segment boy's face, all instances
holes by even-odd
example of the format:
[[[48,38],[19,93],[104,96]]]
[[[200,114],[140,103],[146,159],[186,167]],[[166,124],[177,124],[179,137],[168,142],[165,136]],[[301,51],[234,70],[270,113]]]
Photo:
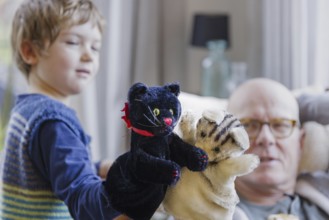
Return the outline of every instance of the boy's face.
[[[64,99],[71,95],[80,93],[81,91],[90,80],[93,79],[97,72],[99,67],[99,52],[101,45],[101,34],[97,26],[93,26],[91,22],[87,22],[87,23],[70,27],[62,30],[57,38],[52,45],[48,48],[45,55],[38,56],[36,64],[32,68],[30,76],[33,80],[29,80],[32,87],[37,87],[36,90],[59,99]]]

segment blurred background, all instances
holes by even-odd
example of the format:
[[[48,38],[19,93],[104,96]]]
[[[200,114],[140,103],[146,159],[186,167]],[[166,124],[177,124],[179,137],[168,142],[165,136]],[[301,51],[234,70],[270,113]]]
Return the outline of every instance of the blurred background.
[[[74,98],[72,105],[77,111],[86,131],[92,136],[92,151],[95,160],[107,158],[114,159],[129,148],[129,132],[121,119],[121,110],[124,104],[129,86],[138,81],[151,85],[161,85],[165,83],[176,81],[180,83],[182,91],[199,95],[205,95],[202,88],[205,75],[204,60],[212,53],[206,43],[212,40],[224,39],[227,45],[224,49],[224,59],[229,68],[226,73],[228,77],[223,85],[229,85],[228,93],[246,79],[256,77],[265,77],[278,80],[292,90],[309,87],[327,88],[329,81],[329,25],[328,0],[171,0],[95,0],[107,21],[107,25],[103,40],[100,72],[93,84],[82,94]],[[15,10],[22,0],[0,0],[0,103],[1,107],[0,128],[0,148],[2,147],[4,131],[14,96],[25,91],[27,86],[25,80],[18,71],[11,59],[10,39],[11,20]]]

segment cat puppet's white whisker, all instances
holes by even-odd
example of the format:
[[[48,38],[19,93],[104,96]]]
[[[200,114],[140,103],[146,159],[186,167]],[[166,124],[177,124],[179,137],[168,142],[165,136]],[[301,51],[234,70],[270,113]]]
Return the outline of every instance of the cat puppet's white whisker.
[[[161,123],[158,119],[153,113],[153,112],[148,105],[148,109],[151,114],[156,122],[158,122],[158,125],[161,125]]]
[[[139,125],[143,126],[144,127],[153,128],[160,127],[157,125],[152,125],[154,126],[148,125],[147,125],[140,123],[136,123]]]
[[[153,121],[145,114],[143,114],[144,117],[153,125],[155,126],[153,127],[157,127],[160,125],[158,124]]]

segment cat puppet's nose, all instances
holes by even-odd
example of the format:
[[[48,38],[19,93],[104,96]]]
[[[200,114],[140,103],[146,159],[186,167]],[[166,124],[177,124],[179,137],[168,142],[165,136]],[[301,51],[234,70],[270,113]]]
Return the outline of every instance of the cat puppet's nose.
[[[166,125],[170,126],[172,123],[172,119],[170,118],[164,118],[164,121]]]

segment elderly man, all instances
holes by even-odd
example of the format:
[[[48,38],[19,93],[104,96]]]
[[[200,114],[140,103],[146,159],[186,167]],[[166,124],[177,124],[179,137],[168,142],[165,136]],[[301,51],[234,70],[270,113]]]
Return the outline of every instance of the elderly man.
[[[255,171],[248,175],[240,177],[236,180],[236,188],[241,200],[239,207],[249,219],[256,220],[263,220],[268,218],[272,214],[282,213],[291,214],[297,216],[301,219],[311,220],[315,220],[329,219],[329,216],[325,212],[308,200],[299,196],[294,193],[298,171],[298,166],[301,154],[302,146],[302,141],[304,132],[299,128],[299,115],[298,104],[292,93],[285,87],[279,83],[265,78],[258,78],[247,81],[235,90],[229,99],[228,106],[228,111],[232,113],[238,117],[244,125],[250,137],[250,148],[247,152],[259,155],[261,163]]]

